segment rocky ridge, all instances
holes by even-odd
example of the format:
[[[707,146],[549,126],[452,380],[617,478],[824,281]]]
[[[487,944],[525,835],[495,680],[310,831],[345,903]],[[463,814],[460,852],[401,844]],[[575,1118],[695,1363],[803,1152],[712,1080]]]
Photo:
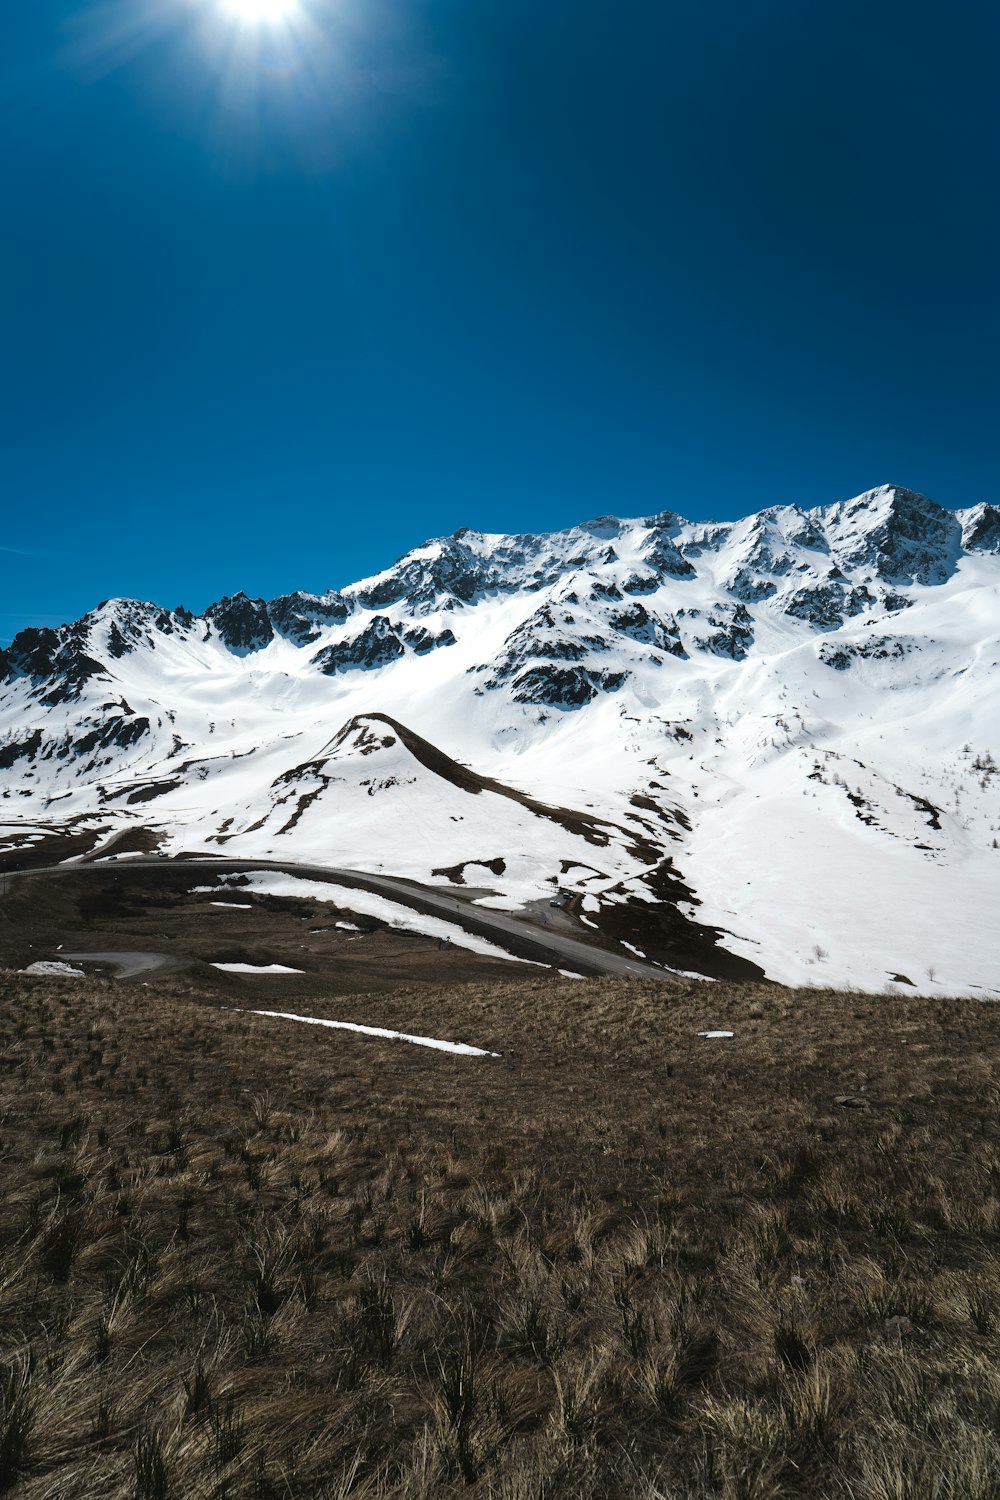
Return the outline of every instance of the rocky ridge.
[[[200,617],[127,599],[106,602],[90,615],[60,629],[25,629],[0,656],[0,681],[28,680],[41,703],[78,700],[85,683],[108,676],[104,665],[138,650],[155,650],[161,637],[179,637],[200,643],[216,639],[232,656],[254,656],[281,639],[304,649],[325,642],[307,661],[323,674],[377,669],[401,658],[456,643],[452,628],[431,629],[412,623],[422,617],[473,610],[490,596],[544,594],[547,600],[514,626],[496,657],[473,665],[487,691],[508,687],[515,701],[578,704],[620,687],[627,674],[603,668],[597,658],[611,650],[638,647],[645,664],[702,650],[741,661],[753,647],[757,618],[786,618],[827,633],[859,618],[895,614],[913,602],[908,587],[947,583],[964,554],[1000,554],[1000,511],[990,504],[952,513],[913,491],[887,485],[843,504],[816,508],[776,507],[734,524],[687,523],[669,511],[633,522],[606,517],[551,535],[500,537],[464,530],[420,547],[374,578],[324,595],[297,592],[267,601],[240,593],[211,604]],[[707,583],[715,594],[708,606],[682,603],[689,591],[677,585]],[[674,594],[677,610],[642,601]]]
[[[996,780],[971,768],[993,764],[997,717],[1000,509],[988,503],[955,513],[912,491],[886,485],[839,505],[771,508],[733,523],[688,522],[670,510],[636,520],[604,516],[555,534],[494,536],[465,529],[417,548],[375,577],[321,594],[222,598],[199,614],[120,598],[59,629],[26,629],[0,655],[0,788],[9,819],[102,818],[109,829],[141,817],[171,847],[314,852],[335,843],[342,863],[405,864],[415,877],[468,862],[505,868],[494,886],[517,906],[556,886],[633,879],[629,902],[663,900],[646,879],[656,850],[753,958],[765,918],[745,915],[755,898],[753,845],[764,835],[748,808],[773,804],[772,826],[781,828],[792,788],[809,816],[776,846],[795,889],[844,815],[881,842],[860,852],[875,861],[908,850],[922,902],[933,885],[991,852],[1000,824]],[[424,773],[342,774],[343,756],[365,759],[354,739],[333,757],[325,750],[342,727],[365,715],[388,715],[424,741],[546,804],[602,810],[614,827],[651,826],[591,875],[568,876],[594,859],[567,847],[552,866],[544,837],[533,843],[532,870],[489,842],[485,825],[470,842],[464,803],[433,823],[441,848],[393,848],[389,829],[403,816],[427,827],[427,809],[449,801]],[[733,847],[752,873],[735,894],[720,820],[730,803]],[[394,810],[377,849],[367,834],[374,801]],[[944,811],[926,836],[910,795]],[[801,972],[781,958],[771,959],[773,973]],[[606,897],[580,919],[601,922]]]

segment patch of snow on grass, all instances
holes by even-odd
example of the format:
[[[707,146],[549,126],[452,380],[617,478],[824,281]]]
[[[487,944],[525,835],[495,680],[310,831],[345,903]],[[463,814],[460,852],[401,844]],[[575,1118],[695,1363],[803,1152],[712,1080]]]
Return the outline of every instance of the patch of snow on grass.
[[[327,901],[342,909],[380,920],[392,928],[440,940],[482,955],[519,963],[531,963],[507,952],[502,948],[443,919],[422,914],[397,904],[382,896],[329,883],[264,871],[248,872],[243,888],[278,896]]]
[[[29,976],[86,978],[85,972],[69,964],[57,961],[37,961],[19,972]]]
[[[256,965],[244,963],[235,963],[213,962],[211,966],[228,973],[256,975],[303,974],[303,970],[278,964],[262,965]]]
[[[497,1057],[501,1054],[486,1051],[463,1043],[457,1043],[352,1023],[303,1016],[291,1013],[276,1012],[265,1010],[253,1010],[246,1013],[272,1018],[287,1019],[302,1023],[334,1029],[341,1029],[372,1037],[409,1043],[462,1056]]]

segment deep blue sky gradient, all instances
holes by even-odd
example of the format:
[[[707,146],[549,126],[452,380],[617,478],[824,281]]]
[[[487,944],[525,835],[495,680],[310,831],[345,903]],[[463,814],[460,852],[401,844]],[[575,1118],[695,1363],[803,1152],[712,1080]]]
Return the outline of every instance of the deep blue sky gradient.
[[[260,595],[341,585],[386,565],[410,546],[463,525],[498,531],[552,529],[604,512],[733,517],[772,502],[829,503],[881,482],[903,482],[955,507],[998,497],[1000,158],[996,107],[1000,17],[995,4],[764,0],[694,5],[646,0],[308,0],[314,26],[306,42],[261,40],[258,59],[234,76],[213,0],[33,0],[0,9],[0,396],[0,486],[4,495],[2,639],[25,623],[56,623],[118,593],[197,607],[239,587]]]

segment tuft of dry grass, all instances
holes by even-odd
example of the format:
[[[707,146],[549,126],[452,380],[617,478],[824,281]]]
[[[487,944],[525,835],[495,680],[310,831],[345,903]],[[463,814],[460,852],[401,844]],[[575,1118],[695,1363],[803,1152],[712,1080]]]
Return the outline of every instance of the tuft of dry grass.
[[[0,976],[0,1494],[31,1500],[375,1500],[473,1496],[488,1500],[705,1500],[993,1500],[1000,1471],[1000,1140],[996,1012],[968,1002],[602,981],[566,983],[528,976],[316,1000],[315,1014],[468,1040],[502,1055],[475,1060],[257,1017],[221,1007],[231,993]],[[695,1032],[722,1021],[737,1033],[732,1043],[705,1043]]]

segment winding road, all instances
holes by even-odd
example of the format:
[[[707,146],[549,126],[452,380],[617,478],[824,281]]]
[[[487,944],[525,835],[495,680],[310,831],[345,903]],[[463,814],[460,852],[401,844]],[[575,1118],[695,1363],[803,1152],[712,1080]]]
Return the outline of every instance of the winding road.
[[[60,950],[59,959],[91,962],[113,967],[118,978],[129,979],[148,973],[174,972],[187,966],[188,961],[174,956],[152,952],[127,951],[87,952],[68,952]]]
[[[125,856],[118,865],[107,859],[49,866],[9,873],[9,879],[57,878],[77,874],[125,875],[131,870],[177,868],[226,874],[266,870],[380,894],[422,914],[441,917],[473,934],[490,940],[521,958],[590,975],[667,980],[671,974],[654,965],[601,948],[528,919],[488,908],[478,907],[451,894],[402,879],[334,867],[259,859],[182,858],[169,860],[160,856]],[[60,957],[114,964],[122,978],[184,966],[183,960],[164,954],[110,952],[64,954]]]

